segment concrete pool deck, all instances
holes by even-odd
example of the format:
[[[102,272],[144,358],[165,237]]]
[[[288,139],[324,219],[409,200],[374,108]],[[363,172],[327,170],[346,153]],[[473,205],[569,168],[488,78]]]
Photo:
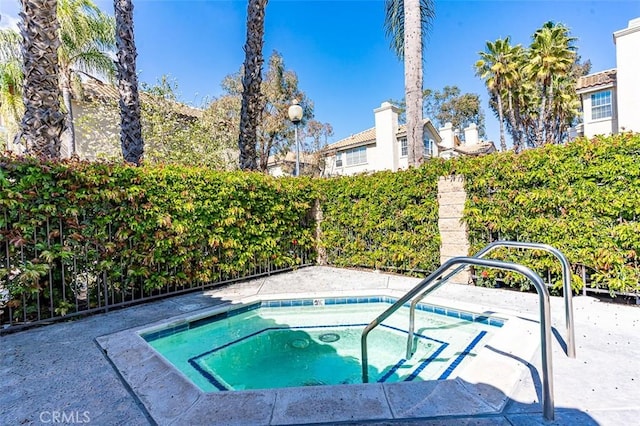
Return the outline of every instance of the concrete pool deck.
[[[175,379],[175,387],[155,394],[162,398],[150,399],[124,379],[100,345],[106,345],[105,336],[186,314],[190,314],[246,297],[268,298],[281,293],[303,295],[354,291],[373,292],[380,290],[402,293],[415,285],[418,279],[378,273],[322,267],[309,267],[295,271],[252,280],[203,292],[185,295],[76,320],[28,330],[0,337],[0,369],[3,385],[0,394],[0,424],[49,424],[57,422],[109,425],[188,424],[195,425],[337,423],[336,418],[321,413],[360,411],[354,416],[341,417],[343,424],[524,425],[548,424],[571,425],[611,425],[636,424],[640,415],[640,371],[636,365],[640,355],[640,307],[606,303],[582,296],[574,298],[577,358],[571,359],[565,355],[562,344],[565,328],[562,298],[552,298],[552,324],[557,331],[552,341],[555,406],[555,422],[545,422],[542,416],[539,350],[529,359],[518,360],[526,372],[506,394],[493,390],[486,395],[473,395],[475,388],[465,386],[462,380],[441,382],[404,394],[408,408],[404,414],[394,410],[394,391],[384,393],[389,410],[379,410],[384,402],[370,396],[377,384],[339,387],[343,405],[325,405],[322,399],[298,398],[295,388],[281,391],[273,404],[288,402],[284,410],[261,417],[259,406],[270,403],[262,392],[243,392],[245,403],[229,412],[224,399],[234,393],[198,394],[180,387],[180,377]],[[485,310],[508,311],[526,318],[536,318],[538,311],[536,294],[447,284],[433,294],[435,298],[473,304]],[[139,364],[138,379],[153,385],[171,376],[171,370],[160,377],[149,373],[148,356],[131,352],[128,357]],[[501,378],[505,371],[486,372]],[[502,396],[504,403],[494,404]]]

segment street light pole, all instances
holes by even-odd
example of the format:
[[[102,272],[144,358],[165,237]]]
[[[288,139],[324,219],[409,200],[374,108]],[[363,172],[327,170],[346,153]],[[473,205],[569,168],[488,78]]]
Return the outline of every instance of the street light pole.
[[[296,154],[296,164],[295,175],[299,177],[299,151],[298,132],[298,122],[295,123],[295,128],[294,132],[295,134]]]
[[[298,177],[300,172],[299,161],[299,153],[298,130],[298,126],[303,116],[303,109],[299,104],[298,100],[294,99],[291,106],[289,107],[288,112],[289,119],[295,124],[295,136],[296,158],[296,163],[295,176]]]

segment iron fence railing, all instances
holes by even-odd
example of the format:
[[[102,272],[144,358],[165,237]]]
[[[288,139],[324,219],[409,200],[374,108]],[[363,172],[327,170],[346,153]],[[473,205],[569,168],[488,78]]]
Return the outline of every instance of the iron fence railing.
[[[208,275],[216,278],[211,280],[166,280],[168,284],[149,286],[144,276],[114,275],[113,270],[128,271],[127,265],[135,266],[134,261],[119,253],[105,253],[105,243],[114,239],[111,225],[106,225],[107,231],[94,238],[80,237],[76,230],[63,218],[49,218],[37,225],[27,235],[12,228],[5,213],[4,224],[0,230],[0,334],[76,316],[108,311],[112,309],[164,297],[285,271],[315,263],[315,251],[284,241],[278,251],[286,254],[277,260],[247,261],[238,264],[253,265],[229,268],[222,248],[211,248],[206,244],[202,244],[202,258],[220,258],[219,265],[212,265]],[[165,277],[182,273],[179,267],[171,267],[161,262],[153,262],[154,271]],[[110,271],[109,265],[119,265]]]
[[[204,243],[200,248],[201,252],[193,258],[217,258],[221,262],[207,267],[210,273],[205,275],[214,279],[176,280],[168,279],[165,285],[150,285],[144,276],[127,275],[128,265],[135,266],[136,261],[116,251],[109,252],[109,246],[116,238],[117,224],[108,223],[96,228],[92,236],[78,229],[78,223],[88,222],[87,218],[73,221],[63,218],[47,218],[25,229],[13,229],[7,211],[0,214],[0,230],[0,334],[62,319],[99,312],[164,297],[271,274],[317,263],[315,249],[306,249],[283,238],[277,252],[287,254],[279,258],[277,263],[269,259],[261,261],[250,260],[229,269],[230,260],[221,247],[213,248]],[[592,287],[586,267],[574,264],[582,272],[583,281],[588,284],[582,290],[583,294],[611,293],[618,296],[635,297],[636,303],[640,303],[640,294],[614,291]],[[429,271],[403,266],[377,264],[375,268],[395,272],[428,275]],[[156,274],[168,277],[183,273],[180,268],[161,262],[153,262]],[[552,286],[551,272],[546,271],[547,285]],[[474,282],[482,277],[471,274]],[[114,274],[114,270],[121,271],[124,275]],[[341,250],[336,246],[327,250]],[[134,243],[127,241],[129,249]],[[372,265],[360,265],[370,269]]]

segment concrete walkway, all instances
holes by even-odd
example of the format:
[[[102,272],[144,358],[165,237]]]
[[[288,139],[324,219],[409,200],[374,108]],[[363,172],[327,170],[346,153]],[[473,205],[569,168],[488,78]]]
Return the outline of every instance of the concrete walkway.
[[[96,341],[99,337],[221,304],[246,296],[286,293],[305,294],[324,292],[385,289],[404,291],[417,283],[417,279],[377,273],[321,267],[309,267],[292,272],[254,280],[205,292],[179,296],[65,323],[59,323],[0,337],[0,425],[87,423],[99,425],[139,425],[156,424],[156,419],[122,378]],[[500,411],[471,416],[461,414],[417,417],[413,419],[376,418],[343,424],[514,425],[556,424],[561,425],[636,425],[640,416],[640,307],[605,303],[583,296],[574,298],[577,359],[566,358],[560,339],[553,339],[553,373],[555,389],[555,423],[543,421],[540,403],[539,354],[528,360],[521,360],[530,369],[507,397],[508,401]],[[449,284],[436,291],[434,297],[475,304],[484,309],[512,311],[526,317],[537,317],[537,295],[503,290]],[[560,337],[564,335],[564,314],[562,298],[552,298],[552,323]],[[231,424],[231,418],[201,417],[189,424]],[[282,419],[279,424],[304,424],[304,420]],[[270,420],[248,421],[244,424],[276,424]],[[247,410],[251,410],[252,401],[248,399]]]

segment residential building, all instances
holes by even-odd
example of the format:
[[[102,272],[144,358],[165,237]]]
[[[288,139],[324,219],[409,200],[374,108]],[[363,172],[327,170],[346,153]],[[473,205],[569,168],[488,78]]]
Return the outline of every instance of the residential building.
[[[374,117],[375,127],[363,131],[331,144],[324,148],[325,161],[324,176],[346,175],[383,170],[395,171],[408,168],[408,146],[405,126],[399,124],[399,109],[395,106],[388,102],[383,102],[380,107],[374,110]],[[449,123],[437,130],[429,118],[423,121],[423,133],[424,153],[425,157],[438,157],[449,158],[460,155],[481,155],[495,151],[495,147],[492,142],[479,141],[477,125],[473,124],[463,131],[465,136],[462,141],[459,134]]]
[[[119,111],[117,106],[119,97],[118,89],[113,85],[92,79],[83,81],[81,87],[81,93],[72,95],[72,104],[76,141],[76,155],[83,159],[94,160],[98,158],[121,158],[120,137],[120,120]],[[2,121],[4,117],[0,116],[0,138],[5,139],[5,146],[8,151],[20,154],[24,152],[24,145],[13,143],[14,129],[9,129],[9,124]],[[174,101],[171,105],[179,115],[188,121],[197,119],[202,116],[202,110],[185,105]],[[60,151],[62,158],[69,158],[72,154],[70,131],[66,131],[62,134]],[[152,95],[141,93],[141,99],[149,99]]]
[[[590,138],[599,134],[614,134],[626,131],[640,132],[640,57],[637,53],[640,49],[640,18],[635,18],[628,22],[628,27],[613,33],[613,41],[616,46],[616,62],[617,68],[594,73],[580,78],[577,84],[577,92],[580,97],[582,105],[582,122],[576,129],[578,135]]]
[[[269,156],[267,166],[267,170],[269,174],[275,177],[288,176],[295,176],[296,156],[295,151],[288,151],[286,154]],[[300,152],[298,160],[299,163],[300,175],[318,175],[320,171],[317,164],[318,163],[316,154],[312,154]]]

